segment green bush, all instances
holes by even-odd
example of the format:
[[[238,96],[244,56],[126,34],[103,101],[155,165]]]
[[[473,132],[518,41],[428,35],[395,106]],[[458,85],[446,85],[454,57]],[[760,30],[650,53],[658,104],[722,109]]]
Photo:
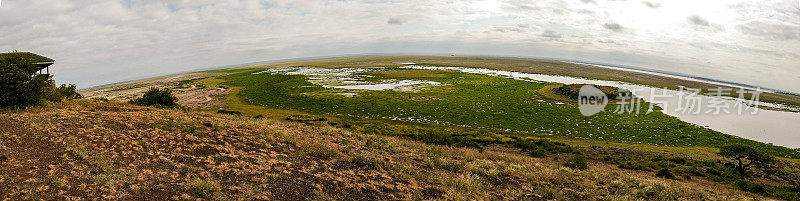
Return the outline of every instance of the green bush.
[[[144,106],[168,107],[174,107],[179,105],[176,102],[177,98],[172,95],[171,90],[165,89],[151,88],[140,98],[131,100],[131,103]]]
[[[237,111],[226,110],[220,109],[222,110],[218,110],[217,113],[221,114],[232,115],[242,116],[243,114],[241,112]]]
[[[664,169],[660,169],[656,174],[656,176],[671,179],[675,179],[675,177],[671,170],[667,168],[662,168]]]
[[[800,185],[790,186],[774,186],[765,184],[757,183],[745,180],[738,180],[733,184],[742,190],[767,196],[785,200],[800,200]]]
[[[513,143],[515,147],[523,149],[525,151],[530,151],[530,156],[535,157],[544,157],[549,153],[553,154],[560,153],[579,153],[577,150],[563,143],[559,142],[555,142],[545,139],[538,139],[533,141],[523,140],[518,140]]]
[[[756,193],[763,193],[765,192],[764,185],[747,181],[743,180],[740,180],[735,183],[737,185],[736,186],[745,191]]]
[[[677,200],[676,196],[675,198],[675,193],[669,190],[665,187],[663,185],[657,184],[656,185],[648,186],[644,188],[639,190],[635,196],[646,200]]]
[[[538,147],[536,148],[529,151],[531,151],[528,155],[531,157],[542,158],[546,156],[547,156],[548,153],[549,152],[544,149],[540,147]]]
[[[195,195],[202,196],[202,197],[209,196],[216,192],[220,190],[220,187],[218,183],[210,179],[196,179],[189,184],[191,190]]]
[[[81,99],[82,97],[82,95],[78,93],[77,94],[76,87],[73,83],[69,85],[63,84],[56,88],[56,90],[61,96],[68,99]]]
[[[0,57],[0,90],[0,108],[23,107],[35,106],[42,103],[44,96],[43,89],[47,86],[46,82],[50,77],[46,75],[35,75],[36,69],[33,58],[25,56],[21,54],[11,54],[8,56]]]
[[[774,162],[775,158],[767,154],[758,149],[748,146],[737,144],[729,144],[720,147],[719,155],[730,159],[730,161],[726,164],[734,167],[739,174],[741,178],[746,178],[750,169],[752,164],[758,166]]]
[[[424,129],[420,130],[418,135],[413,136],[413,139],[416,140],[428,143],[442,145],[450,145],[454,143],[455,143],[455,141],[454,136],[448,133],[436,131],[431,129]]]
[[[566,160],[563,164],[563,166],[578,170],[583,170],[587,169],[588,165],[587,167],[586,159],[582,156],[580,155],[576,155]]]
[[[58,87],[45,87],[44,90],[44,95],[46,99],[52,102],[59,102],[64,99],[81,99],[82,97],[83,96],[76,92],[76,86],[72,84],[69,85],[63,84]]]

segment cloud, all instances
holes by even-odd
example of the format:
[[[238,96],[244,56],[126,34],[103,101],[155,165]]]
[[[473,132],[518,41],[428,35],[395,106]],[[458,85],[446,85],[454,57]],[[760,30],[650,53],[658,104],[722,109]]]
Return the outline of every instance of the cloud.
[[[603,27],[606,29],[611,30],[617,32],[621,31],[625,28],[620,25],[616,23],[610,22],[612,23],[607,23],[603,24]]]
[[[773,21],[764,21],[758,20],[756,21],[752,21],[736,26],[736,29],[745,34],[748,35],[765,39],[770,40],[778,40],[782,41],[789,40],[800,39],[800,25]]]
[[[660,8],[662,5],[661,4],[657,2],[643,1],[642,3],[648,7],[653,8]]]
[[[696,31],[700,31],[706,33],[714,33],[723,31],[726,29],[722,25],[710,22],[704,18],[703,18],[698,15],[692,15],[688,17],[687,16],[687,21],[689,24],[691,28],[692,28]]]
[[[610,44],[617,43],[613,40],[609,39],[598,39],[597,42]]]
[[[389,18],[387,22],[387,24],[391,24],[396,25],[402,24],[407,22],[407,20],[398,18]]]
[[[393,1],[385,0],[353,1],[321,0],[213,0],[195,1],[175,0],[149,1],[28,0],[24,1],[4,1],[0,13],[0,52],[15,50],[32,51],[56,59],[52,70],[58,83],[75,83],[82,87],[216,66],[278,59],[368,53],[442,53],[501,54],[595,60],[606,62],[722,78],[800,91],[800,80],[796,79],[797,49],[800,45],[797,4],[789,2],[735,0],[693,3],[689,0],[660,1],[654,0],[610,1],[586,0],[531,0],[476,1],[418,0]],[[715,71],[726,66],[736,66],[745,69],[757,68],[777,75],[766,79],[758,75],[736,73],[748,71]],[[638,36],[608,33],[634,33]],[[649,8],[664,4],[656,10]],[[732,31],[719,33],[729,27]]]
[[[699,26],[708,26],[710,25],[708,21],[705,19],[697,15],[692,15],[688,17],[687,18],[687,19],[691,24]]]
[[[494,27],[493,30],[497,32],[503,32],[501,33],[512,32],[517,32],[521,33],[526,31],[519,27]]]
[[[556,39],[563,37],[561,36],[563,35],[555,31],[551,30],[546,30],[542,32],[543,33],[539,35],[545,37],[547,38]]]

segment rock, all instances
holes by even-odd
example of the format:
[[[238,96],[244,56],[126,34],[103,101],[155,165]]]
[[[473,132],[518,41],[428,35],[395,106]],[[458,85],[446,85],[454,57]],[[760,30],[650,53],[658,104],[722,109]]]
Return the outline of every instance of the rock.
[[[0,162],[4,162],[8,160],[8,157],[5,155],[0,155]]]

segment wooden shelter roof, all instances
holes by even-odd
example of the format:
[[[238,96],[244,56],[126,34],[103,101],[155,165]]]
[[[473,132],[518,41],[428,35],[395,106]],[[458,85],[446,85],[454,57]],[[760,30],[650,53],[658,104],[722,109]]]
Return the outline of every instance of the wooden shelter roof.
[[[0,59],[4,59],[11,56],[17,55],[22,56],[28,58],[33,61],[34,61],[34,64],[39,68],[35,70],[40,70],[45,68],[48,67],[53,64],[55,60],[36,54],[28,52],[11,52],[7,53],[0,53]]]

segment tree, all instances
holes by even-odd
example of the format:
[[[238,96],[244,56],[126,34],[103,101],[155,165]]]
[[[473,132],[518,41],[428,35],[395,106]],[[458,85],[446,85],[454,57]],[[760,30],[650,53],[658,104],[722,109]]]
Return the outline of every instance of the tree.
[[[177,106],[177,98],[171,94],[171,90],[165,89],[161,90],[157,88],[152,88],[145,92],[145,93],[142,97],[137,99],[131,100],[131,103],[144,106],[168,107],[172,107]]]
[[[49,87],[49,86],[44,88],[44,96],[48,101],[53,102],[59,102],[66,98],[67,99],[81,99],[83,95],[77,93],[75,84],[65,85],[67,84],[63,84],[58,87]]]
[[[719,155],[728,158],[732,160],[728,164],[734,167],[739,174],[742,178],[746,177],[751,165],[755,164],[758,165],[762,165],[774,162],[775,159],[771,156],[750,147],[742,145],[736,144],[723,145],[725,146],[720,147]]]
[[[19,107],[24,107],[35,106],[41,104],[43,100],[43,90],[49,77],[48,75],[36,75],[36,69],[34,58],[20,54],[11,54],[0,58],[0,108]]]

